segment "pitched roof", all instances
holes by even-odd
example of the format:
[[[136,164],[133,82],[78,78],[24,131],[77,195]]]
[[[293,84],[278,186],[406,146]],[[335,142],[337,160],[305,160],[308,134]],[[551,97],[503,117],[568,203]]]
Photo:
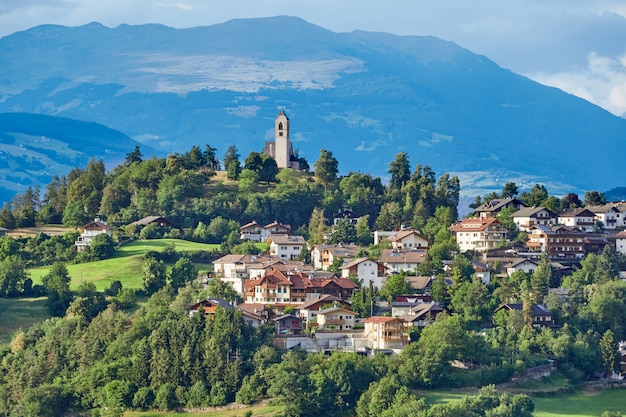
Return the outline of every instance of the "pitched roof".
[[[526,258],[517,258],[513,260],[512,259],[510,263],[505,266],[513,268],[525,262],[529,262],[533,264],[538,266],[540,264],[539,263],[533,260]]]
[[[371,261],[369,258],[365,257],[359,257],[361,258],[356,258],[349,262],[345,264],[340,268],[342,269],[348,269],[361,263],[367,261]],[[375,262],[377,261],[373,261],[371,262]]]
[[[400,321],[402,320],[396,317],[376,316],[372,316],[368,318],[363,320],[362,319],[362,323],[387,323],[400,320]]]
[[[541,304],[534,304],[532,307],[532,317],[541,316],[550,316],[553,314],[548,310]],[[523,309],[523,303],[508,303],[502,305],[495,310],[496,312],[502,309],[522,311]]]
[[[131,225],[145,226],[149,224],[162,219],[165,223],[171,224],[172,223],[165,218],[161,216],[154,215],[152,216],[147,216],[143,218],[131,223]]]
[[[557,215],[555,213],[548,209],[544,207],[538,206],[540,207],[525,207],[521,208],[517,211],[512,214],[512,217],[532,217],[538,213],[542,211],[547,211],[551,217],[556,217]]]
[[[427,250],[412,250],[402,251],[390,249],[384,249],[381,255],[380,261],[387,264],[394,263],[412,264],[421,263],[426,260]]]
[[[393,242],[400,241],[406,237],[414,234],[428,241],[428,238],[421,234],[418,230],[414,229],[405,229],[400,231],[399,231],[396,235],[389,238],[388,239],[389,242]]]
[[[497,219],[492,217],[482,219],[474,218],[465,219],[461,221],[456,223],[449,228],[450,231],[457,232],[482,231],[486,229],[491,225],[495,223],[499,223]]]
[[[615,235],[615,238],[620,239],[626,239],[626,230],[620,232]]]
[[[594,213],[589,210],[585,208],[577,208],[575,209],[569,209],[562,212],[557,216],[561,217],[594,217]]]
[[[306,310],[318,303],[331,303],[336,301],[338,302],[342,301],[341,299],[337,297],[330,294],[319,294],[319,297],[317,298],[312,299],[301,304],[297,307],[300,310]]]
[[[433,278],[429,276],[408,276],[404,278],[406,279],[406,281],[410,284],[413,289],[418,290],[422,290],[426,288]]]
[[[619,212],[621,211],[619,209],[616,203],[608,203],[603,205],[597,206],[586,206],[585,208],[594,213],[605,213],[610,211]]]
[[[343,311],[347,312],[354,313],[354,312],[348,309],[340,307],[330,307],[323,310],[318,311],[318,315],[324,315],[332,313],[338,311]]]
[[[306,244],[305,239],[301,236],[294,236],[282,235],[278,234],[276,235],[272,235],[268,238],[267,243],[274,243],[278,245],[299,245],[301,246]]]

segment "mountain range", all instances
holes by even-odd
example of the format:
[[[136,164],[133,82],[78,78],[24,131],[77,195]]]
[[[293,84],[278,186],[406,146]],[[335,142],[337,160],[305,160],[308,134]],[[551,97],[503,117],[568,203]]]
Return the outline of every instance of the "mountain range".
[[[335,33],[295,17],[282,16],[270,18],[242,19],[205,27],[177,29],[155,24],[109,28],[97,23],[76,27],[45,25],[0,38],[0,112],[19,117],[23,113],[60,117],[101,124],[121,133],[95,142],[99,147],[81,150],[86,155],[130,152],[138,142],[145,156],[187,151],[194,145],[212,145],[221,153],[234,144],[244,158],[250,151],[262,151],[265,140],[273,137],[274,118],[281,109],[290,117],[293,147],[313,165],[323,147],[338,159],[340,172],[361,171],[384,177],[396,153],[406,151],[412,164],[430,165],[438,175],[446,172],[460,176],[463,195],[475,195],[502,188],[505,181],[515,181],[523,190],[541,182],[554,194],[608,189],[625,185],[622,165],[626,158],[626,121],[580,98],[537,83],[453,43],[433,37],[405,36],[360,31]],[[3,188],[19,190],[24,185],[5,175]],[[9,153],[6,130],[0,126],[1,151]],[[37,136],[53,137],[39,130]]]

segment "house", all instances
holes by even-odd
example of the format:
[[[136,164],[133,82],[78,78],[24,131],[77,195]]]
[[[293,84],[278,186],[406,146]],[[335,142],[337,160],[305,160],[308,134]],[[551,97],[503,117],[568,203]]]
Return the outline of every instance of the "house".
[[[355,277],[361,281],[363,287],[368,287],[371,285],[379,289],[381,288],[385,278],[385,266],[381,263],[362,256],[361,258],[356,258],[345,264],[341,267],[342,277],[345,278]]]
[[[541,304],[534,304],[532,307],[532,323],[533,327],[537,328],[544,327],[557,327],[553,319],[552,313],[548,310]],[[504,304],[499,307],[494,311],[494,315],[502,310],[507,311],[523,311],[523,303],[507,303],[509,304]]]
[[[619,227],[623,226],[623,214],[620,210],[618,204],[612,203],[608,203],[600,206],[586,206],[585,208],[595,214],[595,220],[603,223],[605,229],[613,230]]]
[[[351,261],[357,254],[361,248],[359,246],[351,244],[338,244],[334,245],[326,244],[321,245],[315,245],[311,250],[311,262],[315,269],[328,270],[329,266],[333,265],[336,259],[342,259],[344,263]]]
[[[293,260],[298,258],[303,248],[307,247],[305,239],[301,236],[275,235],[271,235],[266,242],[270,247],[269,252],[270,256],[275,256],[280,259]]]
[[[414,271],[417,266],[426,260],[427,250],[417,250],[417,249],[405,251],[400,251],[392,249],[384,249],[381,255],[380,262],[386,267],[386,273],[390,275],[396,273],[403,272],[401,271],[407,272]]]
[[[359,216],[355,215],[352,210],[348,209],[342,209],[344,210],[339,209],[333,216],[333,225],[337,225],[340,221],[345,220],[346,220],[351,224],[356,225],[357,222],[359,218]]]
[[[265,304],[271,304],[284,303],[289,304],[291,301],[291,293],[290,288],[293,284],[284,274],[279,271],[274,270],[261,277],[254,279],[249,279],[244,281],[244,298],[246,302]]]
[[[280,261],[276,257],[252,255],[245,255],[238,254],[234,255],[226,255],[218,259],[213,262],[214,268],[214,276],[231,285],[237,293],[244,295],[244,282],[252,276],[257,276],[262,275],[259,273],[253,274],[257,271],[264,271],[264,267]]]
[[[412,307],[405,313],[398,317],[415,327],[423,328],[432,323],[438,315],[445,311],[445,308],[438,304],[433,302],[429,303],[422,303]]]
[[[475,276],[480,279],[483,284],[488,285],[490,284],[490,281],[492,269],[485,263],[479,261],[473,260],[475,261],[471,261],[475,271]]]
[[[394,317],[373,316],[365,319],[360,322],[365,325],[363,337],[367,339],[369,347],[373,349],[401,349],[410,342],[409,333],[409,324],[400,318]]]
[[[301,334],[303,329],[303,320],[299,317],[289,314],[287,314],[274,318],[275,329],[277,335],[297,334]]]
[[[575,209],[566,210],[558,214],[558,223],[566,226],[578,228],[583,231],[588,232],[593,232],[596,226],[595,219],[595,214],[589,210],[585,208],[579,208]]]
[[[405,229],[400,231],[394,236],[389,238],[389,242],[391,243],[393,249],[401,250],[420,249],[426,249],[430,246],[430,240],[415,229]]]
[[[391,304],[391,316],[395,317],[399,317],[409,312],[413,308],[423,304],[428,304],[432,303],[432,298],[428,295],[398,295],[395,299]]]
[[[275,221],[264,226],[259,225],[255,220],[241,227],[240,228],[240,236],[241,240],[249,240],[259,242],[265,242],[271,235],[289,235],[291,231],[290,225],[281,224]]]
[[[485,251],[496,247],[503,242],[507,241],[507,229],[498,220],[492,217],[478,219],[474,218],[465,219],[452,225],[449,230],[456,235],[456,240],[461,253],[469,250],[480,251]]]
[[[525,258],[518,258],[511,261],[510,263],[506,265],[506,269],[507,275],[511,276],[514,272],[521,271],[527,274],[533,274],[539,266],[539,263],[533,260]]]
[[[620,232],[615,235],[616,243],[616,250],[617,252],[623,254],[621,255],[626,255],[626,230]]]
[[[189,308],[189,316],[196,314],[202,310],[206,319],[213,319],[215,315],[218,308],[230,309],[230,310],[234,309],[233,305],[227,301],[220,299],[211,299],[210,298],[203,300],[199,300],[193,304]]]
[[[348,330],[353,329],[356,321],[356,313],[348,309],[340,307],[332,307],[321,310],[317,313],[317,319],[318,329],[325,329]]]
[[[307,322],[311,321],[312,318],[316,317],[318,313],[322,308],[324,306],[332,305],[338,307],[342,307],[346,309],[350,309],[350,304],[338,297],[328,294],[315,294],[315,297],[314,297],[296,307],[300,316]]]
[[[175,225],[165,218],[160,216],[152,215],[154,216],[148,216],[136,221],[130,224],[139,227],[143,227],[153,223],[160,227],[176,227]]]
[[[566,261],[573,261],[581,259],[585,256],[585,234],[578,228],[567,227],[562,225],[554,226],[533,226],[530,231],[526,245],[527,250],[531,253],[536,252],[540,253],[545,252],[551,260]]]
[[[106,222],[102,220],[98,217],[96,217],[93,222],[91,222],[83,226],[83,231],[80,235],[75,242],[75,246],[79,252],[84,250],[91,245],[93,238],[98,235],[102,234],[106,234],[111,236],[113,230]]]
[[[252,327],[257,328],[263,325],[267,322],[263,317],[242,309],[242,313],[244,322]]]
[[[258,317],[259,317],[263,320],[263,324],[271,322],[275,316],[274,312],[268,305],[259,303],[240,303],[237,307],[244,312],[246,312]]]
[[[475,214],[481,219],[494,218],[498,215],[500,211],[506,208],[514,208],[515,210],[519,210],[525,206],[522,201],[514,198],[505,198],[501,199],[494,199],[484,203],[475,209]]]
[[[9,230],[9,229],[2,227],[0,227],[0,237],[5,236],[8,234]]]
[[[333,295],[343,300],[347,300],[351,298],[358,286],[352,280],[345,278],[310,278],[311,288],[306,292],[309,294],[328,294]]]
[[[543,207],[523,207],[512,214],[513,220],[519,230],[529,232],[532,227],[538,225],[542,225],[551,226],[557,224],[558,217],[555,213],[548,209]]]

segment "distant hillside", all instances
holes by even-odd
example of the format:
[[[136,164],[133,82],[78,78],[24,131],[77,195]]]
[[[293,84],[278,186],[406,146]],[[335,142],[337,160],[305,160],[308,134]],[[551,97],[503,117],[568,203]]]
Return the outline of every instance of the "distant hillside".
[[[0,38],[0,111],[18,111],[63,116],[105,124],[148,146],[167,152],[185,152],[193,145],[212,144],[221,156],[228,146],[235,143],[244,158],[251,150],[260,151],[272,132],[274,119],[280,108],[290,116],[293,145],[313,165],[322,147],[332,151],[342,172],[360,171],[386,177],[388,165],[398,151],[407,151],[412,165],[429,164],[437,173],[450,172],[461,177],[464,195],[484,194],[491,189],[500,190],[506,181],[515,181],[523,190],[541,181],[554,194],[594,189],[602,191],[625,185],[622,166],[626,156],[626,121],[584,100],[540,84],[502,68],[489,59],[435,37],[402,36],[369,32],[335,33],[293,17],[281,17],[236,20],[217,25],[187,29],[175,29],[159,25],[121,26],[113,29],[94,23],[80,27],[41,26]]]
[[[0,201],[7,202],[15,192],[23,192],[27,187],[39,184],[42,188],[49,183],[53,175],[65,175],[74,167],[84,168],[90,158],[102,159],[107,165],[119,164],[127,153],[131,152],[138,143],[120,132],[96,123],[80,121],[37,114],[15,113],[0,113]],[[147,152],[155,152],[149,148]]]

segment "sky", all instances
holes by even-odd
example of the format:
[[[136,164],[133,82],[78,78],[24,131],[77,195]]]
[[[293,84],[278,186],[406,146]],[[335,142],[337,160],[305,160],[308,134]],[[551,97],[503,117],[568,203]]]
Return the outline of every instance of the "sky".
[[[158,23],[178,28],[218,24],[232,19],[286,15],[295,16],[336,32],[359,30],[386,32],[402,35],[429,35],[452,41],[473,52],[484,55],[501,66],[546,85],[553,86],[592,102],[617,115],[626,115],[626,2],[622,0],[381,0],[52,0],[0,0],[0,37],[41,24],[54,24],[77,26],[96,21],[110,27],[126,24]]]

